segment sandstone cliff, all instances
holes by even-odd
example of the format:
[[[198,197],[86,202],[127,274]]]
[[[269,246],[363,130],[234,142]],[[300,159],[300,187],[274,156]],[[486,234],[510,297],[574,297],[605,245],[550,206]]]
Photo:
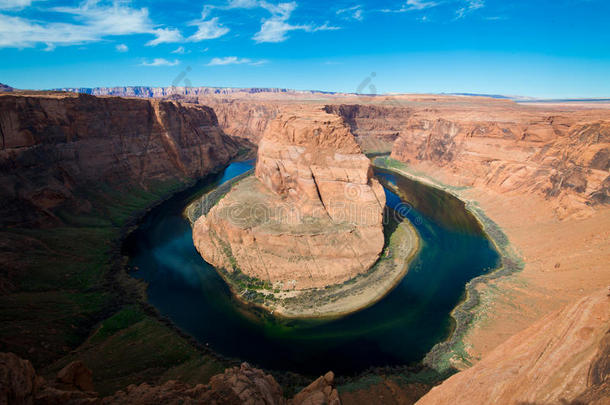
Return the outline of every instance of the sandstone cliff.
[[[560,107],[545,109],[520,105],[510,101],[479,98],[439,97],[423,96],[418,99],[405,96],[398,96],[378,105],[328,105],[326,109],[342,115],[360,136],[358,141],[372,151],[380,150],[389,143],[393,158],[406,163],[416,170],[432,174],[450,174],[464,186],[481,186],[501,193],[520,194],[534,193],[547,198],[560,218],[576,215],[591,215],[591,207],[610,202],[610,110]]]
[[[610,397],[610,294],[604,289],[546,317],[532,326],[512,337],[491,352],[474,366],[453,376],[432,390],[416,403],[419,405],[502,404],[562,404],[566,403],[607,404]]]
[[[319,110],[303,109],[282,114],[272,122],[259,146],[256,177],[243,180],[206,215],[198,219],[194,225],[193,237],[197,248],[204,258],[213,265],[233,272],[238,269],[247,275],[270,283],[276,288],[285,290],[315,288],[341,283],[368,270],[376,261],[383,247],[382,211],[385,204],[385,196],[381,185],[373,178],[369,160],[362,154],[349,129],[340,117]]]
[[[94,97],[61,93],[24,94],[4,93],[0,98],[0,224],[11,225],[58,223],[56,211],[63,208],[74,211],[91,209],[91,202],[87,194],[105,187],[117,190],[125,190],[132,186],[144,188],[170,181],[186,182],[203,176],[215,168],[226,164],[238,151],[239,145],[222,132],[212,109],[208,107],[187,105],[169,101]]]

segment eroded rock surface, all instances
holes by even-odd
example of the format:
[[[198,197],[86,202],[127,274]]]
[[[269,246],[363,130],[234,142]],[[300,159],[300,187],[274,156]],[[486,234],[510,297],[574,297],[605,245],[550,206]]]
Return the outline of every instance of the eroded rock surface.
[[[289,400],[284,397],[280,386],[272,376],[245,363],[240,366],[226,369],[224,373],[213,376],[207,384],[187,384],[173,379],[161,384],[149,384],[131,385],[106,397],[100,397],[89,384],[91,373],[80,360],[73,362],[59,372],[55,382],[47,382],[41,377],[37,375],[31,363],[11,353],[0,353],[0,404],[46,404],[70,404],[74,405],[89,404],[126,404],[142,405],[175,404],[258,405],[341,405],[338,392],[334,387],[334,375],[331,371],[320,377]],[[83,381],[87,381],[86,386],[82,386]]]
[[[268,128],[259,146],[256,176],[239,182],[208,214],[195,221],[193,236],[198,251],[210,263],[231,272],[238,270],[249,276],[271,283],[273,287],[285,290],[315,288],[341,283],[368,270],[376,261],[384,245],[382,220],[385,197],[382,186],[373,177],[369,160],[363,155],[348,127],[341,118],[318,109],[301,109],[281,114]]]
[[[421,405],[498,404],[555,404],[572,403],[607,404],[610,397],[610,370],[608,360],[610,353],[610,297],[608,289],[604,289],[546,317],[530,327],[512,337],[492,351],[474,366],[451,377],[439,386],[434,388],[417,403]]]
[[[2,93],[0,101],[0,222],[4,225],[24,225],[37,226],[61,223],[56,212],[62,209],[75,213],[91,210],[92,199],[108,190],[128,190],[194,180],[227,163],[238,151],[240,145],[222,132],[212,109],[204,106],[184,105],[174,101],[127,99],[112,97],[103,98],[62,93]]]

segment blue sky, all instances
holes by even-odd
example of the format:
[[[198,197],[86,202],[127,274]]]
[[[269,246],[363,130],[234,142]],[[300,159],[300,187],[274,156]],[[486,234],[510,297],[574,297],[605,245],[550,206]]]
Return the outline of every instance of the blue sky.
[[[104,0],[72,1],[31,0],[0,0],[0,81],[15,87],[32,89],[134,85],[165,86],[191,84],[195,86],[268,87],[371,93],[407,92],[414,93],[468,92],[551,97],[610,97],[610,0],[490,0],[306,1],[281,2],[254,0],[174,1]]]

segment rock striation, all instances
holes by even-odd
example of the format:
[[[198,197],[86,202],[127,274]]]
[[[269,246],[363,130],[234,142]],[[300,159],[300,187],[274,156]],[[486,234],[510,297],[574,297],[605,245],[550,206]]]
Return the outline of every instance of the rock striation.
[[[57,211],[65,208],[73,212],[91,209],[91,193],[102,189],[123,190],[131,188],[146,188],[162,184],[192,181],[227,163],[238,152],[240,145],[220,129],[213,109],[203,106],[186,105],[173,101],[97,97],[62,93],[1,93],[0,98],[0,214],[0,224],[5,225],[26,225],[55,224],[60,222]]]
[[[259,146],[256,176],[241,181],[205,215],[195,221],[193,235],[196,248],[208,262],[231,273],[239,271],[250,277],[270,283],[274,289],[295,290],[318,288],[341,283],[367,271],[377,260],[384,244],[382,221],[385,196],[382,186],[373,177],[370,162],[362,153],[348,127],[341,118],[318,109],[305,108],[282,113],[269,126]]]
[[[435,388],[418,401],[417,405],[508,404],[607,404],[610,397],[610,297],[606,288],[546,317],[525,330],[515,335],[496,348],[474,366],[451,377]]]

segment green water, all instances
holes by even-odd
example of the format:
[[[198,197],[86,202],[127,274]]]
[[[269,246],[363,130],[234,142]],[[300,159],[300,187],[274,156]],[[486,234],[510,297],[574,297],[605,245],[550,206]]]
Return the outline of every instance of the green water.
[[[341,374],[353,375],[374,366],[401,365],[420,361],[435,344],[447,338],[451,331],[450,311],[458,304],[468,281],[496,267],[500,257],[485,237],[476,221],[465,209],[461,202],[448,194],[382,170],[376,173],[381,180],[398,186],[403,199],[386,189],[387,205],[404,214],[416,227],[422,239],[422,246],[405,277],[393,291],[372,307],[339,319],[328,321],[279,321],[272,317],[253,313],[236,302],[215,270],[202,259],[193,246],[189,222],[182,217],[182,210],[196,196],[250,169],[253,162],[232,163],[221,175],[211,176],[192,189],[178,194],[149,213],[125,242],[124,251],[130,258],[129,267],[137,269],[131,274],[148,282],[148,297],[151,304],[180,328],[221,354],[243,360],[264,368],[316,375],[331,370]]]

